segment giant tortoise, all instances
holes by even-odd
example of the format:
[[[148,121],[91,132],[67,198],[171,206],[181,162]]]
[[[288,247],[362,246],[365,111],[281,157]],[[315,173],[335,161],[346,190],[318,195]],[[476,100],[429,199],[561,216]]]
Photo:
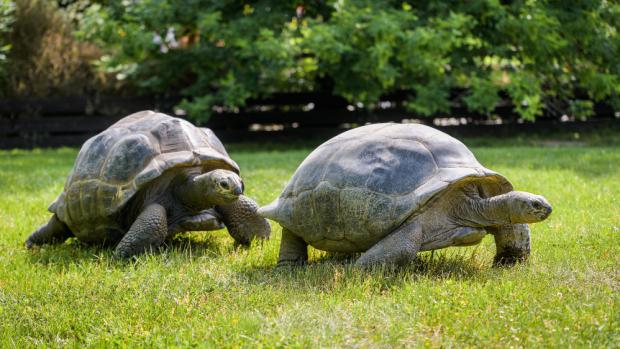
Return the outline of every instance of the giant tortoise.
[[[278,264],[304,263],[307,259],[307,244],[324,251],[347,252],[364,252],[355,263],[363,267],[378,264],[401,264],[415,258],[417,252],[455,246],[465,246],[479,243],[488,232],[494,235],[497,253],[494,262],[510,264],[528,257],[530,250],[530,231],[527,224],[544,220],[552,211],[551,206],[543,196],[514,190],[510,182],[503,176],[482,166],[464,144],[443,132],[424,125],[387,123],[363,126],[343,133],[322,144],[303,161],[279,197],[271,204],[259,209],[259,215],[279,222],[283,230]]]
[[[48,208],[53,214],[48,223],[36,230],[26,241],[27,247],[49,243],[60,243],[73,236],[86,243],[116,244],[115,256],[125,258],[158,247],[166,238],[183,231],[214,230],[222,228],[224,222],[235,241],[248,245],[253,237],[267,238],[270,233],[269,223],[255,213],[258,207],[254,201],[243,195],[244,185],[239,175],[239,167],[228,155],[222,144],[210,129],[196,127],[187,121],[152,111],[142,111],[125,117],[101,133],[87,140],[81,148],[63,191]]]

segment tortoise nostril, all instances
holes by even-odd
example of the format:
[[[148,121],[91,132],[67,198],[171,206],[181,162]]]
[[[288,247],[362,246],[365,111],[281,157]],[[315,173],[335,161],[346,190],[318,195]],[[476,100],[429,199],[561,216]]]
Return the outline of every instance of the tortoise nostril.
[[[236,187],[234,191],[234,194],[236,195],[240,195],[244,192],[243,191],[242,187]]]

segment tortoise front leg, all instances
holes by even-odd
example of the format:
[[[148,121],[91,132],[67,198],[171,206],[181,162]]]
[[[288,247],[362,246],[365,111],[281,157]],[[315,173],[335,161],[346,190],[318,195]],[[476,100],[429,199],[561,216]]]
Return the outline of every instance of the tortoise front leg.
[[[422,231],[421,226],[414,221],[402,226],[378,242],[368,250],[362,254],[356,262],[356,266],[364,268],[383,264],[388,265],[401,265],[413,260],[416,258],[416,254],[420,248],[422,243]]]
[[[154,203],[145,208],[136,219],[128,231],[118,244],[114,252],[115,258],[127,258],[142,253],[146,252],[159,246],[163,243],[168,233],[166,209],[161,205]]]
[[[69,238],[74,236],[73,234],[65,224],[59,220],[56,214],[54,214],[47,223],[38,228],[36,231],[29,236],[25,243],[26,248],[30,249],[32,247],[45,244],[62,243]]]
[[[171,225],[169,228],[169,236],[173,236],[181,232],[194,231],[208,231],[222,229],[224,228],[224,224],[222,223],[220,215],[214,209],[209,209],[203,211],[196,215],[185,217],[176,223]]]
[[[258,215],[257,211],[258,207],[255,201],[246,196],[241,195],[238,200],[228,205],[216,206],[216,210],[222,215],[222,218],[230,234],[237,243],[244,245],[249,245],[253,238],[269,239],[271,228],[267,220]]]
[[[494,265],[514,265],[515,263],[525,261],[529,257],[530,251],[530,230],[527,224],[510,224],[508,225],[503,225],[495,229],[490,229],[490,232],[494,235],[496,247],[496,255],[494,259]]]

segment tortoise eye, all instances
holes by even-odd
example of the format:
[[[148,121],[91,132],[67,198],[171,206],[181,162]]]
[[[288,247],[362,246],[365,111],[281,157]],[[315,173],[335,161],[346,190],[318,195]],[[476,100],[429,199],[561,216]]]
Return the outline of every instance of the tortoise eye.
[[[532,205],[535,209],[541,209],[542,207],[542,205],[538,202],[533,202]]]
[[[225,189],[226,190],[230,189],[229,188],[229,185],[227,181],[221,181],[219,184],[221,188]]]

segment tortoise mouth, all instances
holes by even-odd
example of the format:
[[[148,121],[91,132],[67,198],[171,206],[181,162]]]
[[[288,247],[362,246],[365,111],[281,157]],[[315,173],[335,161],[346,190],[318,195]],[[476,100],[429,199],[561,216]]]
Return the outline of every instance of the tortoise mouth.
[[[547,206],[549,207],[545,207],[543,211],[539,211],[538,215],[541,221],[547,219],[551,214],[553,210],[551,206]]]
[[[231,192],[227,193],[224,193],[223,196],[225,199],[232,202],[238,200],[239,197],[241,193]]]
[[[551,214],[553,210],[552,206],[551,205],[545,198],[541,197],[540,198],[540,199],[533,203],[533,205],[536,210],[534,214],[535,216],[539,218],[540,221],[547,219]]]

